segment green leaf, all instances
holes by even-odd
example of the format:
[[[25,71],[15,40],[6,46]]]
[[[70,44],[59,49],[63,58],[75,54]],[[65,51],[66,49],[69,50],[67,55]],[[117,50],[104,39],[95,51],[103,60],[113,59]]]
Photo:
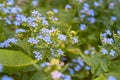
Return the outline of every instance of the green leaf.
[[[68,64],[67,64],[63,67],[62,68],[60,71],[63,72],[68,68]]]
[[[92,67],[94,65],[91,57],[88,56],[83,54],[84,53],[79,52],[81,56],[85,62],[87,64]]]
[[[47,76],[42,72],[35,72],[32,77],[31,80],[47,80]]]
[[[31,48],[29,44],[28,44],[26,39],[22,40],[18,40],[18,41],[16,45],[20,47],[27,53],[30,55],[31,53],[32,48]]]
[[[26,73],[24,73],[22,77],[22,80],[30,80],[30,76],[29,78],[30,75]]]
[[[120,70],[120,60],[115,60],[117,61],[112,61],[108,67],[108,69],[112,72],[119,72]]]
[[[93,79],[96,80],[107,80],[103,74],[98,77],[99,78]]]
[[[106,73],[108,70],[108,60],[106,59],[102,59],[100,62],[102,68]]]
[[[20,51],[16,51],[3,49],[0,49],[0,62],[4,67],[4,71],[2,72],[14,72],[15,69],[15,71],[25,67],[31,65],[37,61],[33,61],[29,56],[25,55],[26,54]]]
[[[31,66],[26,67],[22,70],[25,72],[34,71],[36,70],[35,66],[31,65]]]

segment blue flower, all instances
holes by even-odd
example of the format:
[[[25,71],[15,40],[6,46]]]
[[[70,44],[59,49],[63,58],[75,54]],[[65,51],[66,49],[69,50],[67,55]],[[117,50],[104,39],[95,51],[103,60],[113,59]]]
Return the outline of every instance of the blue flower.
[[[52,11],[57,14],[59,12],[58,9],[54,8],[53,7]]]
[[[91,16],[95,16],[94,10],[90,9],[89,11],[88,9],[88,14]]]
[[[58,34],[58,39],[65,41],[66,41],[66,36],[62,34]]]
[[[71,80],[71,76],[67,75],[64,75],[63,78],[63,80]]]
[[[27,31],[23,29],[16,29],[16,33],[22,33]]]
[[[119,31],[118,29],[117,34],[120,35],[120,30]]]
[[[88,66],[85,66],[86,71],[87,70],[88,70],[92,69]]]
[[[94,2],[94,6],[97,7],[99,6],[99,2]]]
[[[118,80],[116,78],[112,76],[108,76],[108,79],[106,80]]]
[[[94,17],[90,17],[86,19],[92,23],[95,23],[96,19]]]
[[[108,54],[108,51],[106,49],[102,48],[101,52],[104,54]]]
[[[12,24],[11,20],[9,18],[5,18],[6,23],[8,24]]]
[[[88,3],[84,3],[83,8],[85,11],[88,10],[89,10],[89,4]]]
[[[40,52],[34,51],[33,53],[35,54],[35,58],[38,60],[42,60],[42,54],[41,56]]]
[[[81,29],[79,30],[86,30],[86,25],[84,24],[80,24],[79,28]]]
[[[89,54],[91,52],[88,50],[84,50],[84,54]]]
[[[8,38],[8,41],[14,44],[18,43],[16,42],[18,41],[14,38]]]
[[[4,65],[0,64],[0,74],[3,70],[3,66]]]
[[[33,6],[37,6],[38,4],[38,0],[33,0],[32,3]]]
[[[14,0],[7,0],[7,4],[9,5],[13,5],[14,4]]]
[[[107,33],[105,34],[112,35],[111,31],[109,30],[104,31]]]
[[[77,37],[73,37],[73,41],[74,43],[78,43],[78,38]]]
[[[69,9],[73,7],[72,6],[68,4],[65,6],[65,9]]]
[[[48,34],[44,37],[43,36],[43,40],[49,44],[51,44],[52,43],[51,38]]]
[[[13,80],[13,78],[6,75],[2,76],[1,80]]]
[[[70,68],[68,68],[68,70],[70,74],[74,74],[74,70]]]
[[[33,44],[37,44],[38,42],[38,40],[33,38],[29,38],[28,41],[29,43]]]
[[[110,10],[111,9],[114,9],[115,2],[111,2],[109,5]]]
[[[77,61],[78,64],[83,67],[84,65],[84,61],[80,58],[78,58]]]
[[[111,38],[107,38],[107,42],[110,44],[111,44],[115,41]]]
[[[17,21],[12,22],[15,24],[13,25],[20,26],[21,22]]]
[[[81,19],[82,17],[82,19],[86,17],[85,13],[84,15],[83,13],[80,17]]]
[[[63,55],[64,52],[60,49],[57,50],[57,51],[59,55]]]
[[[48,62],[44,62],[39,65],[42,67],[50,66],[50,63]]]
[[[111,16],[111,20],[114,21],[118,20],[117,19],[116,16]]]
[[[81,68],[81,66],[80,65],[76,65],[74,68],[75,71],[79,71]]]
[[[32,11],[32,15],[38,15],[40,13],[38,11],[34,10]]]
[[[111,56],[115,56],[115,52],[112,48],[110,51],[110,54]]]
[[[107,33],[103,33],[102,35],[101,33],[101,37],[106,37],[107,35]]]

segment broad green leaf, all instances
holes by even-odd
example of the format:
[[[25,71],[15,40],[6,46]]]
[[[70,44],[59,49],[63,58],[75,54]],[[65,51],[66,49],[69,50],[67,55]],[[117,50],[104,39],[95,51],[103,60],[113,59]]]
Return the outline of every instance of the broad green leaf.
[[[36,69],[32,64],[31,66],[25,67],[23,70],[24,72],[35,71]]]
[[[96,80],[107,80],[103,74],[98,77],[99,78],[93,79]]]
[[[100,62],[102,68],[106,73],[108,70],[108,60],[106,59],[102,59]]]
[[[20,51],[16,51],[3,49],[0,49],[0,62],[4,67],[4,72],[12,72],[10,71],[14,72],[14,70],[17,70],[25,67],[31,65],[37,61],[33,61],[29,56],[25,55],[26,54]]]
[[[108,69],[112,72],[120,72],[120,60],[115,60],[117,61],[112,61],[108,67]]]
[[[47,76],[42,72],[35,72],[32,77],[31,80],[47,80]]]

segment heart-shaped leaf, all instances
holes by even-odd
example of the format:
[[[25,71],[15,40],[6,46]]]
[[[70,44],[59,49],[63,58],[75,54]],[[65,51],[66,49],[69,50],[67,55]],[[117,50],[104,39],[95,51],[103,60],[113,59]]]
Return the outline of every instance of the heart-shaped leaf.
[[[0,65],[1,63],[4,67],[4,71],[7,72],[12,72],[10,71],[14,72],[14,70],[17,70],[25,67],[31,65],[37,61],[32,60],[29,56],[28,56],[24,53],[20,51],[16,51],[3,49],[0,49]]]

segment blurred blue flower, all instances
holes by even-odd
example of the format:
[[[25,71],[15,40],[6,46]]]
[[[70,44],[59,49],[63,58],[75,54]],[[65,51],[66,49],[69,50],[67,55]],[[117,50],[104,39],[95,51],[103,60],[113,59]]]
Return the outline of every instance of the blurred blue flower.
[[[18,43],[16,42],[18,41],[14,38],[8,38],[8,41],[14,44]]]
[[[14,4],[14,0],[7,0],[7,4],[9,5],[13,5]]]
[[[63,80],[71,80],[71,76],[67,75],[64,75]]]
[[[33,6],[37,6],[38,4],[38,0],[33,0],[32,3]]]
[[[50,66],[50,63],[48,62],[44,62],[39,65],[42,67]]]
[[[13,78],[6,75],[2,76],[1,80],[13,80]]]
[[[97,7],[99,6],[99,2],[94,2],[94,6]]]
[[[94,10],[90,9],[89,11],[88,9],[88,14],[91,16],[95,16]]]
[[[112,48],[110,51],[110,55],[113,56],[115,55],[115,52]]]
[[[63,55],[64,52],[60,49],[57,50],[57,51],[59,55]]]
[[[111,16],[111,20],[114,21],[118,20],[117,19],[116,16]]]
[[[72,6],[68,4],[65,6],[65,9],[69,9],[73,7]]]
[[[16,29],[16,33],[18,33],[16,34],[26,32],[26,30],[22,29]]]
[[[81,14],[80,18],[82,18],[82,19],[86,17],[86,15],[85,14]]]
[[[79,30],[86,30],[86,25],[84,24],[80,24],[79,28],[81,29]]]
[[[83,9],[86,11],[87,10],[89,10],[89,4],[88,3],[84,3],[83,5]]]
[[[80,65],[76,65],[74,68],[75,71],[80,71],[81,67]]]
[[[3,66],[4,65],[0,64],[0,74],[3,70]]]
[[[88,50],[84,50],[84,54],[89,54],[91,52]]]
[[[90,70],[91,69],[90,66],[85,66],[85,70]]]
[[[41,56],[40,52],[36,51],[32,52],[35,54],[35,58],[38,60],[42,60],[42,54]]]
[[[95,23],[96,19],[94,17],[90,17],[86,19],[92,23]]]
[[[57,14],[59,12],[57,8],[53,8],[52,11]]]
[[[32,44],[37,44],[38,42],[38,40],[34,38],[30,38],[29,37],[28,42]]]
[[[108,51],[106,49],[102,48],[101,52],[104,54],[108,54]]]
[[[107,33],[105,34],[112,35],[111,31],[109,30],[104,31]]]
[[[117,30],[117,34],[120,35],[120,30]]]
[[[66,36],[62,34],[58,34],[58,39],[65,41],[66,41]]]
[[[73,37],[73,41],[74,43],[78,43],[78,38],[77,37]]]
[[[20,26],[21,22],[17,21],[14,21],[13,24],[17,26]]]
[[[68,68],[68,70],[71,75],[74,74],[74,70],[70,68]]]
[[[108,76],[107,80],[118,80],[116,78],[112,76]]]
[[[115,41],[111,38],[107,38],[107,42],[110,44],[111,44]]]

